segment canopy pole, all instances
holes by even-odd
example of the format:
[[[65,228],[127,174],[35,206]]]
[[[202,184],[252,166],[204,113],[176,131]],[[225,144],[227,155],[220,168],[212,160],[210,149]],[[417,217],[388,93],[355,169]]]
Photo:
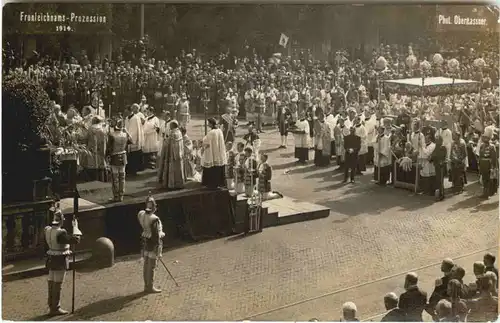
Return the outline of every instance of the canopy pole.
[[[423,123],[423,116],[424,98],[425,72],[422,68],[422,77],[421,98],[421,105],[419,113],[420,114],[419,118],[420,122],[419,128],[417,149],[417,160],[416,167],[415,182],[414,193],[417,194],[418,192],[419,181],[420,165],[420,149],[421,141],[420,143],[422,133]]]

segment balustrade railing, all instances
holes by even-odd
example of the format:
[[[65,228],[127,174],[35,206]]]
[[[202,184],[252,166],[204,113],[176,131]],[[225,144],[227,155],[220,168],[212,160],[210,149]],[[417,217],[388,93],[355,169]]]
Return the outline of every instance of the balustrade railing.
[[[43,233],[44,233],[44,227],[50,222],[49,209],[52,204],[52,200],[46,200],[44,201],[32,202],[20,204],[7,204],[2,206],[2,239],[3,261],[6,262],[32,257],[38,255],[43,258],[45,245]]]

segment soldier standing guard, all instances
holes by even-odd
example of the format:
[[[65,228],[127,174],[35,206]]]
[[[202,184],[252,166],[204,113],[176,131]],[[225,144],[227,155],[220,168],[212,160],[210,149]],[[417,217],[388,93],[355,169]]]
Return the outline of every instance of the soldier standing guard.
[[[494,145],[490,143],[490,139],[487,134],[483,134],[481,138],[482,139],[482,143],[479,150],[479,171],[481,176],[483,187],[483,195],[480,197],[487,199],[492,195],[492,190],[491,179],[492,171],[497,168],[498,159],[496,150]]]
[[[116,202],[123,201],[125,186],[125,170],[127,163],[127,146],[133,142],[130,136],[123,126],[122,120],[117,120],[112,133],[109,133],[108,140],[109,143],[107,147],[108,148],[107,155],[108,156],[111,169],[112,185],[113,198],[110,199],[110,202]]]
[[[138,220],[142,228],[142,256],[144,261],[143,274],[144,284],[145,286],[144,291],[147,293],[160,293],[161,289],[154,288],[154,274],[158,260],[162,255],[163,239],[165,235],[163,231],[162,222],[155,214],[157,207],[156,203],[153,197],[149,196],[147,197],[145,210],[141,210],[138,214]]]
[[[69,314],[68,312],[62,309],[60,305],[61,292],[66,273],[69,268],[69,255],[73,254],[70,249],[70,245],[79,243],[83,232],[79,231],[77,219],[73,219],[72,224],[73,231],[71,236],[63,227],[64,216],[58,205],[53,209],[53,220],[51,226],[45,227],[45,239],[48,246],[46,267],[49,271],[48,284],[48,305],[50,310],[49,315],[53,316]]]

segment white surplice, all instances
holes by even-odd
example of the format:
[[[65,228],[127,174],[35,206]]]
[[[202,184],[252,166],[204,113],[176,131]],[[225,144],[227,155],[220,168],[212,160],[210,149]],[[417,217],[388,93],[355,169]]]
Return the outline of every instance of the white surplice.
[[[203,148],[204,148],[202,156],[202,167],[209,168],[219,166],[223,166],[227,164],[227,157],[226,150],[223,133],[221,129],[211,129],[203,139]]]
[[[159,120],[156,116],[150,117],[152,118],[147,118],[145,122],[143,127],[144,131],[144,142],[143,153],[154,153],[159,151],[159,138],[160,136],[156,129],[159,128],[160,124]]]
[[[144,143],[144,136],[143,125],[141,115],[139,113],[129,117],[125,118],[125,127],[128,133],[130,134],[132,143],[129,147],[130,147],[130,151],[137,151],[143,149]]]
[[[303,133],[294,133],[294,137],[295,145],[296,148],[309,148],[310,129],[308,121],[304,119],[305,120],[300,120],[296,122],[296,127],[299,132],[305,132]]]

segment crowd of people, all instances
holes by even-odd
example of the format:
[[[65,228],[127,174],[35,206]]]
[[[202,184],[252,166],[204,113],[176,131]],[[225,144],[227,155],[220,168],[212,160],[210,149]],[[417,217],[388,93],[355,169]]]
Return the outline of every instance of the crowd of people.
[[[441,265],[441,271],[443,276],[435,280],[435,286],[430,296],[419,287],[419,276],[413,272],[406,275],[404,283],[405,292],[398,296],[392,292],[385,295],[383,299],[387,313],[381,318],[381,322],[424,322],[424,311],[436,322],[495,322],[498,318],[498,270],[495,266],[496,257],[492,253],[488,253],[483,256],[483,261],[475,261],[472,268],[476,281],[468,283],[463,281],[466,273],[464,268],[454,263],[452,259],[444,259]],[[346,302],[342,308],[343,316],[340,321],[358,321],[358,310],[354,302]],[[317,321],[316,318],[310,321]]]
[[[278,124],[281,140],[280,148],[286,148],[289,133],[294,133],[297,159],[302,163],[309,159],[309,149],[315,149],[314,163],[318,166],[327,166],[333,158],[345,171],[345,181],[351,181],[371,163],[375,166],[375,181],[383,185],[400,181],[419,186],[420,190],[433,194],[441,189],[442,179],[448,175],[456,190],[460,191],[466,181],[466,168],[481,172],[483,184],[488,187],[488,196],[496,191],[498,172],[496,158],[498,150],[498,114],[499,98],[498,53],[493,45],[498,41],[494,37],[450,53],[449,48],[442,48],[439,60],[422,44],[412,44],[408,46],[380,45],[369,60],[350,58],[346,51],[338,51],[334,63],[314,60],[310,52],[295,53],[292,58],[278,53],[266,60],[250,50],[246,57],[237,58],[225,53],[209,58],[193,50],[189,53],[183,52],[173,61],[147,56],[145,51],[137,60],[124,60],[120,54],[114,59],[96,57],[92,62],[85,53],[64,63],[42,58],[9,71],[38,81],[43,85],[53,102],[54,126],[78,128],[79,141],[86,144],[90,153],[80,159],[80,166],[88,177],[104,177],[108,165],[103,132],[113,134],[110,116],[120,120],[132,139],[128,147],[127,173],[133,175],[147,167],[157,167],[164,187],[174,189],[182,187],[187,178],[201,178],[202,151],[207,147],[207,143],[191,142],[186,131],[192,113],[207,110],[216,114],[217,127],[222,131],[226,145],[221,162],[231,170],[218,183],[239,179],[234,173],[233,156],[239,153],[235,135],[238,119],[244,118],[251,127],[243,142],[256,160],[260,160],[258,135],[266,124]],[[477,80],[480,86],[480,93],[457,95],[451,93],[438,97],[425,97],[388,93],[381,80],[425,76],[425,77],[440,76]],[[183,155],[183,163],[164,162],[172,156]],[[429,70],[420,69],[420,62],[429,57]],[[456,57],[460,65],[453,70],[447,62]],[[376,65],[381,56],[385,62],[383,69]],[[164,140],[171,133],[167,149],[163,150]],[[176,172],[167,178],[168,172]]]

